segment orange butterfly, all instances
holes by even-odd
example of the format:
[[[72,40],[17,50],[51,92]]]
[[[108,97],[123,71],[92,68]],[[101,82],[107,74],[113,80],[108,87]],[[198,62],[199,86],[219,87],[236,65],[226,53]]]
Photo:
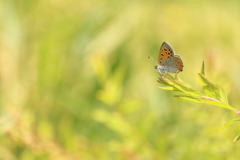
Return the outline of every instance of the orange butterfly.
[[[174,50],[171,45],[167,42],[163,42],[162,46],[160,48],[158,59],[158,63],[153,67],[158,70],[159,73],[168,73],[166,72],[174,73],[183,71],[184,64],[182,59],[181,56],[175,54]]]

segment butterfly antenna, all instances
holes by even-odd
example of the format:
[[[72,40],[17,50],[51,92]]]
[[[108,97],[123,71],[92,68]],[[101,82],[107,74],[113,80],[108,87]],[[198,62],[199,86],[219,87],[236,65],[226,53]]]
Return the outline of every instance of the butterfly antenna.
[[[157,62],[154,62],[153,58],[149,56],[148,55],[149,60],[150,58],[154,64],[155,67],[156,63]]]

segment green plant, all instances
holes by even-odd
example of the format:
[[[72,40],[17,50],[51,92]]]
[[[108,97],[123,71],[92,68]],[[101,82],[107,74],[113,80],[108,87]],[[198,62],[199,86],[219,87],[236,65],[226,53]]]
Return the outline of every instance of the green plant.
[[[236,109],[229,105],[227,97],[225,92],[222,87],[217,84],[205,76],[205,68],[204,61],[202,65],[201,72],[197,74],[203,86],[203,89],[204,93],[202,93],[195,89],[187,83],[183,81],[179,78],[178,73],[176,73],[174,77],[167,73],[164,73],[160,74],[160,76],[158,80],[158,82],[166,86],[163,87],[159,86],[160,89],[167,90],[177,91],[185,94],[181,95],[175,95],[175,97],[191,101],[213,105],[225,108],[230,110],[240,115],[240,111]],[[221,127],[220,130],[228,126],[229,125],[234,123],[240,121],[240,119],[235,119],[228,122]],[[240,134],[234,138],[234,142],[240,139]]]

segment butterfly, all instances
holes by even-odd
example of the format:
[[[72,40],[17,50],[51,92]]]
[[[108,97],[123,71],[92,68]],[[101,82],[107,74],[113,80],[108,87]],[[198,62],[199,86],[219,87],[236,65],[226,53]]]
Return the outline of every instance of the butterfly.
[[[153,67],[158,70],[159,73],[165,73],[169,72],[170,73],[175,73],[183,71],[184,64],[182,59],[181,56],[175,54],[174,50],[171,45],[167,42],[163,42],[163,43],[160,48],[157,64]]]

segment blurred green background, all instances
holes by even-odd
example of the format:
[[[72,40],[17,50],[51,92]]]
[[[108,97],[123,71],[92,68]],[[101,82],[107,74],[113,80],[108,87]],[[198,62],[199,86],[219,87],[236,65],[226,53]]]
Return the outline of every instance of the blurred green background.
[[[151,56],[156,60],[160,46],[163,41],[168,41],[174,48],[177,54],[182,56],[185,64],[184,71],[178,75],[200,91],[201,87],[197,77],[204,59],[206,66],[206,75],[224,88],[228,95],[230,104],[235,108],[240,109],[239,97],[240,93],[240,9],[240,1],[234,0],[191,1],[187,0],[178,1],[136,0],[131,1],[105,0],[76,1],[38,0],[0,0],[0,123],[0,160],[71,160],[82,159],[91,160],[95,159],[106,160],[154,160],[158,159],[181,160],[191,159],[200,160],[206,159],[233,160],[240,158],[239,142],[232,143],[232,139],[240,133],[240,129],[236,124],[218,132],[219,127],[228,121],[238,117],[234,113],[222,108],[189,102],[173,97],[174,93],[158,89],[157,72],[153,67],[153,63],[146,57]]]

